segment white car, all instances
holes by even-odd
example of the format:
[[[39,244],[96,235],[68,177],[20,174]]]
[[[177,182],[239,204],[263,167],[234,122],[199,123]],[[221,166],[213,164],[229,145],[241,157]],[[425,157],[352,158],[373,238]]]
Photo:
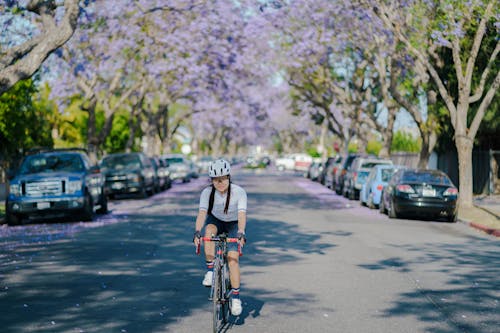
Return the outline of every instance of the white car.
[[[294,164],[294,170],[296,171],[307,172],[309,168],[313,161],[313,159],[310,155],[304,154],[294,154],[295,163]]]
[[[275,162],[276,168],[281,171],[286,170],[294,170],[295,166],[295,159],[293,154],[291,154],[276,159]]]
[[[191,168],[190,161],[184,155],[178,154],[168,154],[161,157],[164,161],[166,161],[168,165],[168,169],[170,173],[170,177],[172,181],[177,180],[181,180],[183,183],[191,181]]]

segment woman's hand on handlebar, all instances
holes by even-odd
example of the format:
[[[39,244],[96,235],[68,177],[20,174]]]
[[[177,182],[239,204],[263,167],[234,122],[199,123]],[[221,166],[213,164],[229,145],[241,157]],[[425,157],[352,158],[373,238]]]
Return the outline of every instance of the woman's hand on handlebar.
[[[201,241],[201,232],[199,231],[195,231],[194,235],[193,236],[193,242],[196,247],[198,247],[200,245]]]
[[[244,232],[238,232],[237,236],[239,243],[241,246],[242,248],[245,245],[246,241],[246,236]]]

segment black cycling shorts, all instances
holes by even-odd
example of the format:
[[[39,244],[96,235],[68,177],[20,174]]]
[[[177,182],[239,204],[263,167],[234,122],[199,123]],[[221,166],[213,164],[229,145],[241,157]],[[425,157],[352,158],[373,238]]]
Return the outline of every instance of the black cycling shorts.
[[[238,222],[236,221],[226,222],[221,220],[217,218],[211,214],[207,214],[206,225],[211,224],[216,226],[217,230],[217,234],[226,233],[229,238],[237,238],[238,226]],[[227,245],[228,251],[238,251],[238,243],[228,243]]]

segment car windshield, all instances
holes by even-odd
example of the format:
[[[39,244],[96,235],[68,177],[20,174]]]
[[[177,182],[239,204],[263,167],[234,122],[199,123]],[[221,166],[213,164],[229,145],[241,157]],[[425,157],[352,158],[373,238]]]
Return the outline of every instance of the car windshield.
[[[368,162],[362,163],[362,164],[360,168],[363,168],[370,169],[375,166],[377,165],[384,164],[388,164],[391,162],[377,161],[370,161],[372,162]]]
[[[368,176],[369,175],[369,171],[362,171],[358,173],[357,177],[357,181],[360,182],[364,182]]]
[[[167,158],[166,161],[170,164],[182,163],[184,162],[183,158]]]
[[[115,156],[110,156],[103,159],[102,166],[106,168],[115,169],[137,169],[141,167],[140,158],[136,155],[119,155]]]
[[[389,182],[389,181],[392,176],[394,172],[394,169],[382,169],[381,172],[381,180],[384,182]]]
[[[57,155],[43,155],[31,156],[26,159],[23,163],[20,170],[20,174],[29,174],[45,172],[59,172],[63,171],[70,172],[78,172],[83,170],[84,168],[81,158],[76,154],[59,154]]]
[[[424,172],[412,171],[408,171],[403,174],[402,181],[404,182],[425,183],[430,184],[434,184],[451,185],[451,182],[447,176],[443,174],[435,172]]]

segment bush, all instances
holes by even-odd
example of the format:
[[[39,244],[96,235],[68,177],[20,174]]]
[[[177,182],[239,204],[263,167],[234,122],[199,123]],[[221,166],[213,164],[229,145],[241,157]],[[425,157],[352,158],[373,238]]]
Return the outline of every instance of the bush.
[[[415,138],[409,133],[401,131],[397,131],[393,137],[391,148],[391,152],[419,152],[421,149],[420,140],[417,138]]]

